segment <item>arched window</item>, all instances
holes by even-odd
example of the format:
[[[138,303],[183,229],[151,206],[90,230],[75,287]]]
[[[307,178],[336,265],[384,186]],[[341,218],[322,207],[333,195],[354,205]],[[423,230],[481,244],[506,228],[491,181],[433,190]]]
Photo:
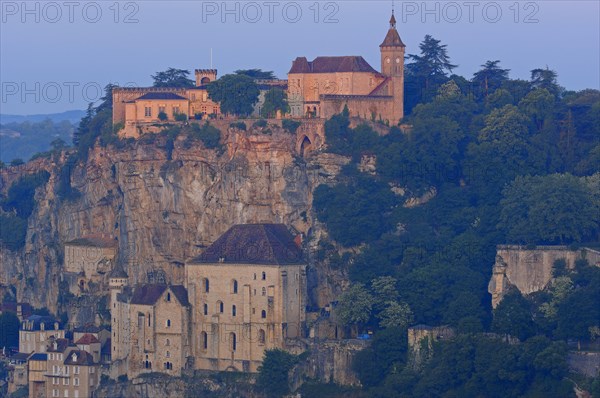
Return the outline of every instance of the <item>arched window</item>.
[[[235,280],[232,280],[232,292],[233,294],[237,294],[238,292],[238,284],[237,280],[233,279]]]
[[[232,316],[234,316],[235,318],[236,314],[236,305],[233,305],[232,308]]]
[[[266,339],[265,332],[263,329],[259,329],[258,336],[259,345],[260,344],[265,344]]]
[[[261,318],[264,318],[262,319],[266,318],[266,312],[267,311],[263,310],[261,312]]]
[[[222,301],[217,301],[217,307],[220,313],[223,313],[224,311],[224,305]]]
[[[149,313],[147,314],[148,320],[148,327],[152,326],[151,325],[151,314]]]
[[[266,289],[264,286],[262,289],[262,296],[266,296]]]
[[[206,350],[208,345],[208,337],[207,333],[203,331],[202,333],[201,331],[201,345],[202,349]]]
[[[264,272],[262,272],[262,280],[266,280],[266,273]]]
[[[232,332],[231,334],[230,332],[230,339],[231,349],[232,351],[236,351],[237,347],[236,334]]]
[[[209,280],[208,278],[204,278],[203,281],[204,292],[208,293],[210,289],[210,285]]]
[[[169,358],[170,358],[170,351],[166,351],[166,357]]]
[[[167,338],[165,344],[166,346],[170,346],[170,339]]]
[[[167,319],[166,323],[166,327],[169,327],[167,328],[171,327],[171,320],[169,319]]]
[[[205,303],[203,306],[203,309],[204,315],[208,315],[208,304]]]

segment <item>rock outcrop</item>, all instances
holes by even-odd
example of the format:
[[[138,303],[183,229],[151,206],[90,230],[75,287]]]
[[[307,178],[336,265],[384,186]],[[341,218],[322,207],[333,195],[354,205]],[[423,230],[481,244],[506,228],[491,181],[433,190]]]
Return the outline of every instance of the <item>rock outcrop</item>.
[[[169,150],[166,137],[159,135],[128,144],[122,149],[96,146],[89,153],[88,160],[71,169],[71,185],[82,194],[79,198],[70,202],[57,197],[60,170],[65,164],[64,158],[35,163],[19,171],[25,174],[45,169],[51,173],[49,182],[36,193],[36,207],[29,221],[25,248],[15,254],[3,248],[0,252],[1,285],[16,287],[18,301],[27,301],[38,307],[48,307],[53,313],[65,309],[67,303],[59,303],[59,287],[64,255],[64,242],[97,233],[117,240],[117,261],[123,264],[132,284],[148,281],[149,275],[163,275],[172,283],[183,283],[185,262],[198,254],[233,224],[269,222],[284,223],[309,239],[322,235],[317,226],[313,228],[312,192],[321,183],[334,183],[340,168],[350,160],[338,155],[315,152],[306,157],[296,155],[297,137],[276,126],[270,126],[269,134],[251,130],[247,132],[229,128],[222,133],[226,148],[223,154],[205,148],[199,140],[190,144],[181,135]],[[0,171],[0,191],[5,193],[17,176],[12,167]],[[331,282],[326,270],[312,263],[315,285],[324,280]],[[318,306],[326,305],[333,295],[324,290],[318,293],[312,304]]]
[[[488,291],[492,296],[492,307],[496,307],[510,286],[515,286],[522,294],[527,295],[544,289],[552,279],[552,270],[556,260],[564,259],[568,269],[574,269],[576,260],[584,258],[592,265],[600,266],[600,252],[586,248],[574,250],[566,246],[539,246],[531,249],[524,246],[508,245],[498,245],[497,250],[496,262],[493,268],[493,274],[488,286]]]

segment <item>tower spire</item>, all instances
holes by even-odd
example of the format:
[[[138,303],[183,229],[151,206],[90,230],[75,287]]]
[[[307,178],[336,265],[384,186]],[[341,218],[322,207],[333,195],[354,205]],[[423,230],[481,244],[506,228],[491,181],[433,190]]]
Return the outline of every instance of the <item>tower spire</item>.
[[[394,13],[395,4],[393,0],[392,3],[392,14],[390,20],[390,27],[391,29],[395,29],[396,27],[396,21]]]

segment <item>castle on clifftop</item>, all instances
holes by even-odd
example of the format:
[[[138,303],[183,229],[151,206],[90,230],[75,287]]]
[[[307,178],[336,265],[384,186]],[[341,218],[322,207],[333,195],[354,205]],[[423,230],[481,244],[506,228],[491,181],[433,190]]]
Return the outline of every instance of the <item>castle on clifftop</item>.
[[[257,80],[261,94],[254,113],[259,113],[266,92],[273,87],[279,87],[286,90],[290,113],[279,117],[303,119],[327,119],[348,107],[350,116],[387,122],[391,125],[399,124],[404,115],[404,64],[405,46],[400,37],[396,28],[396,20],[392,11],[389,29],[380,47],[381,59],[381,72],[376,71],[362,56],[321,56],[309,62],[304,56],[295,59],[288,74],[288,80]],[[196,69],[195,74],[195,87],[186,88],[166,87],[137,87],[117,88],[113,89],[113,124],[123,123],[124,127],[120,135],[127,137],[137,137],[141,127],[176,121],[176,115],[183,113],[188,120],[222,117],[219,104],[209,98],[207,87],[211,82],[217,79],[217,69]],[[158,114],[164,114],[162,120]]]

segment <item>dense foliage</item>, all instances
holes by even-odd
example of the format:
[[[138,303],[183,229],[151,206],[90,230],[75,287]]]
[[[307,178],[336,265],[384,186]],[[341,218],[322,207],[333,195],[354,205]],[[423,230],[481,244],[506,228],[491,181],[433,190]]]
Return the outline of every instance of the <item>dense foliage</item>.
[[[18,317],[14,313],[6,311],[0,314],[0,349],[5,348],[18,348],[19,344],[19,333],[20,323]]]
[[[258,368],[259,373],[257,380],[257,386],[266,393],[267,397],[272,398],[276,398],[281,397],[289,393],[288,377],[288,373],[298,361],[298,357],[280,349],[273,349],[271,350],[266,350],[264,356],[262,364]]]
[[[24,246],[27,227],[27,220],[32,213],[36,204],[35,199],[35,193],[37,188],[46,184],[50,176],[45,170],[37,173],[23,176],[11,185],[5,198],[0,199],[0,206],[2,210],[0,214],[0,239],[1,243],[11,250],[16,250]]]
[[[287,100],[287,93],[283,89],[278,87],[274,87],[269,90],[265,93],[265,98],[264,103],[261,110],[261,116],[268,118],[274,118],[279,110],[282,114],[289,113],[289,106]]]
[[[186,70],[172,68],[168,68],[166,71],[158,72],[154,75],[152,75],[153,83],[153,87],[172,87],[185,88],[194,87],[195,83],[193,80],[189,79],[190,71]]]
[[[251,114],[254,106],[258,101],[259,89],[253,78],[245,74],[229,74],[221,77],[219,79],[208,84],[207,89],[209,97],[214,101],[220,104],[221,113],[243,116],[247,116]]]
[[[487,288],[498,243],[597,245],[600,234],[600,90],[566,91],[557,84],[557,74],[548,69],[533,69],[530,81],[511,80],[498,61],[487,61],[471,80],[450,73],[453,68],[446,46],[427,36],[418,55],[407,66],[407,129],[392,127],[387,135],[380,136],[366,124],[351,129],[347,110],[325,122],[328,150],[352,158],[336,185],[321,185],[315,190],[314,207],[319,220],[325,223],[332,243],[322,242],[320,256],[332,266],[348,268],[353,287],[340,298],[341,321],[376,330],[375,337],[403,322],[453,326],[462,337],[438,350],[426,372],[401,371],[402,366],[360,376],[372,396],[476,396],[475,391],[490,396],[536,396],[570,396],[569,388],[563,384],[565,349],[553,341],[570,339],[589,340],[600,334],[600,291],[594,287],[600,270],[582,263],[575,271],[556,271],[556,278],[546,291],[525,298],[515,291],[507,296],[493,313]],[[395,303],[378,309],[373,282],[381,277],[392,278],[396,293]],[[553,358],[559,369],[547,369],[527,353],[529,340],[543,338],[547,340],[539,355]],[[519,337],[524,344],[512,345],[480,337],[482,330]],[[376,158],[376,173],[362,167],[364,160]],[[394,391],[411,391],[403,395],[385,390],[388,384],[402,386]],[[374,363],[386,362],[385,351],[380,358],[369,350]],[[335,248],[353,248],[341,257]],[[507,355],[510,360],[496,359],[496,353]],[[502,366],[508,367],[505,375],[498,373]]]

